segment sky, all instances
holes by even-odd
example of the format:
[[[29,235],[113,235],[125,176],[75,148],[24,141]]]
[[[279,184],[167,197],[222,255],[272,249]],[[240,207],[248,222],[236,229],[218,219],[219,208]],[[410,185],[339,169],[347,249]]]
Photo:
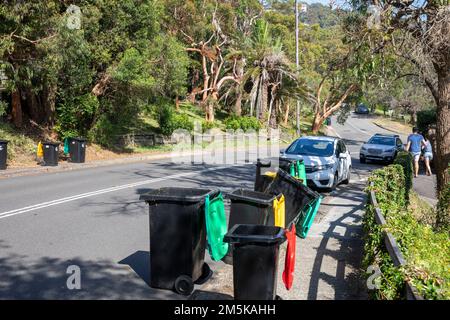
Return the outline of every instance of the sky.
[[[316,3],[320,3],[324,5],[329,5],[329,0],[302,0],[302,2],[305,2],[309,4]]]

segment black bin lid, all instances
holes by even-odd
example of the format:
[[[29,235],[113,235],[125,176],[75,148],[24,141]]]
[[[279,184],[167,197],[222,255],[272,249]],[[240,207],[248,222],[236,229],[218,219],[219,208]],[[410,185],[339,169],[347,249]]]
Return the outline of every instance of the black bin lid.
[[[41,144],[46,145],[58,146],[62,143],[58,142],[55,142],[48,141],[44,142]]]
[[[247,189],[246,189],[239,188],[234,190],[229,194],[227,196],[229,199],[234,200],[247,202],[264,205],[271,205],[276,197],[275,195],[269,194],[264,193]]]
[[[9,141],[0,139],[0,143],[2,144],[6,144],[10,142]]]
[[[230,243],[244,244],[257,243],[266,244],[270,244],[283,243],[286,239],[285,233],[284,229],[280,227],[260,225],[246,224],[237,224],[232,227],[224,237],[224,241]]]
[[[219,190],[215,189],[193,188],[167,187],[156,189],[151,189],[147,192],[141,195],[139,199],[149,202],[161,202],[165,201],[182,202],[203,202],[206,196],[209,195],[211,196],[219,194]]]
[[[80,142],[86,142],[87,140],[86,138],[80,137],[72,137],[67,139]]]

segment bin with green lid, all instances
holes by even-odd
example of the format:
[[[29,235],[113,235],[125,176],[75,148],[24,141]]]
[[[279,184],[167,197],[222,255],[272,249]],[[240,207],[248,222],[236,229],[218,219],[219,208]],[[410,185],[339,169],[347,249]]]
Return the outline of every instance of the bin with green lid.
[[[150,285],[155,288],[172,289],[181,294],[188,295],[193,291],[194,285],[205,282],[210,276],[211,272],[208,266],[204,261],[206,245],[205,202],[208,196],[211,201],[219,195],[219,191],[212,189],[166,187],[168,188],[153,189],[141,195],[140,199],[145,201],[149,204],[150,238]]]

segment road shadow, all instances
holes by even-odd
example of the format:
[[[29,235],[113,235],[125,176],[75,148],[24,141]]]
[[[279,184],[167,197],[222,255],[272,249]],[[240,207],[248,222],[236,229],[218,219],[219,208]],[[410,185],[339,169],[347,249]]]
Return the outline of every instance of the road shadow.
[[[150,285],[150,252],[146,251],[137,251],[124,259],[118,262],[120,264],[129,266],[149,287]]]
[[[197,290],[190,296],[189,300],[234,300],[233,296],[226,294],[215,292],[203,290]]]
[[[346,200],[350,200],[361,204],[357,205],[354,204],[341,216],[329,223],[329,228],[322,233],[322,239],[316,249],[317,251],[314,261],[308,288],[307,300],[316,300],[319,296],[319,285],[320,279],[334,288],[334,300],[341,300],[366,299],[366,294],[363,288],[363,276],[361,272],[361,265],[363,253],[362,226],[357,224],[361,222],[362,217],[360,211],[364,209],[366,199],[364,193],[360,189],[352,188],[339,195],[339,199]],[[322,271],[322,265],[325,259],[333,258],[337,262],[336,275],[331,275]],[[335,207],[340,204],[326,204],[323,205]],[[346,272],[346,268],[350,268],[351,272]]]
[[[159,290],[149,287],[141,277],[132,271],[136,269],[139,274],[144,274],[145,265],[142,263],[145,256],[141,251],[136,254],[123,260],[132,265],[135,269],[131,269],[126,265],[121,265],[114,261],[104,260],[86,260],[78,258],[67,260],[49,257],[43,257],[37,260],[27,261],[24,257],[12,255],[0,258],[0,299],[54,299],[59,300],[112,299],[116,300],[129,299],[187,299],[168,290]],[[80,279],[81,289],[69,290],[66,282],[74,283],[68,278],[73,274],[67,272],[69,266],[76,266],[80,268]]]

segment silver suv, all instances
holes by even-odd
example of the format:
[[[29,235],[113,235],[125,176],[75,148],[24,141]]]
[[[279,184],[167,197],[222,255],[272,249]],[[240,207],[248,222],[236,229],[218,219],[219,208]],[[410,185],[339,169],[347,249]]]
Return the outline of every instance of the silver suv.
[[[403,143],[402,142],[398,135],[375,134],[375,135],[371,137],[367,143],[363,144],[360,150],[360,162],[365,164],[367,160],[380,161],[388,163],[392,163],[396,156],[398,152],[404,149]]]

